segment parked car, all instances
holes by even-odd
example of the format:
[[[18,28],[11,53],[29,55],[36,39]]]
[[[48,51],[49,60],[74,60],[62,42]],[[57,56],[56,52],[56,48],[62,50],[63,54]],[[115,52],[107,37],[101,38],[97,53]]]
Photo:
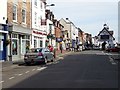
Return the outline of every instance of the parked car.
[[[118,47],[113,47],[111,48],[107,48],[106,51],[111,52],[120,52],[120,48]]]
[[[100,47],[99,46],[95,46],[94,44],[93,49],[94,50],[100,50]]]
[[[24,56],[24,60],[27,65],[39,63],[45,63],[45,64],[49,61],[53,61],[54,60],[54,56],[52,52],[49,52],[51,51],[47,48],[33,48],[29,50]]]

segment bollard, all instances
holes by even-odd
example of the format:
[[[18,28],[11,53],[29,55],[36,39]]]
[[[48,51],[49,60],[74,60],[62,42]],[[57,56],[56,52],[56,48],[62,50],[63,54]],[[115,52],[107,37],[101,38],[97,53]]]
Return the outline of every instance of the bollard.
[[[56,49],[54,49],[54,58],[56,58]]]

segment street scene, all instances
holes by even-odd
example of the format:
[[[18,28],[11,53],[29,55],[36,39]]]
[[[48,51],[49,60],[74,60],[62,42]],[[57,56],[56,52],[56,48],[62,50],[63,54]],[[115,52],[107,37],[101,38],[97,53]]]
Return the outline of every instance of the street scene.
[[[72,52],[68,54],[61,55],[57,61],[56,59],[53,63],[49,62],[48,64],[44,65],[31,65],[33,66],[19,65],[21,66],[16,65],[9,67],[4,67],[3,70],[3,82],[4,80],[2,87],[5,88],[94,88],[117,88],[118,86],[118,61],[113,59],[111,59],[111,55],[107,53],[105,53],[101,51],[95,51],[91,50],[93,51],[76,52]]]
[[[120,51],[120,40],[118,26],[118,11],[120,6],[117,1],[113,2],[101,2],[98,0],[98,2],[89,2],[73,1],[37,0],[2,0],[0,4],[0,89],[4,90],[5,89],[21,89],[28,88],[26,89],[35,88],[33,89],[40,88],[99,88],[103,89],[108,88],[116,90],[119,88],[119,73]]]

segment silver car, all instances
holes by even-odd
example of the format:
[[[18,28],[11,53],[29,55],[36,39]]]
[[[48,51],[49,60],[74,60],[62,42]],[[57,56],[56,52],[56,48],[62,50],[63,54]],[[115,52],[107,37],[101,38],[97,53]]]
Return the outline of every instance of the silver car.
[[[54,54],[51,52],[50,52],[48,48],[33,48],[29,50],[24,56],[24,60],[27,65],[39,63],[45,63],[45,64],[49,61],[54,61]]]

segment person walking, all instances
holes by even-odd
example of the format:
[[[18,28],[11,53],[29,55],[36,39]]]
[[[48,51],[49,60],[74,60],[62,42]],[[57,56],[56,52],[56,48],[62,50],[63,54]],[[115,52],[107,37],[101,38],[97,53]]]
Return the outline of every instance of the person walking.
[[[62,54],[62,48],[63,50],[62,43],[62,42],[60,42],[60,50]]]

